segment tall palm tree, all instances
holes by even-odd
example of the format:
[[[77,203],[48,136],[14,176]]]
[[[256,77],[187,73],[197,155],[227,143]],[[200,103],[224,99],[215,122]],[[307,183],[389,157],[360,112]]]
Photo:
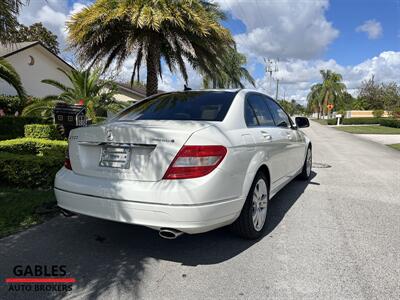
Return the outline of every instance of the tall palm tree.
[[[242,66],[246,64],[246,57],[242,54],[238,52],[233,48],[227,48],[226,55],[222,57],[223,64],[219,70],[211,75],[207,74],[204,74],[203,79],[203,84],[204,88],[211,88],[211,84],[213,88],[243,88],[244,84],[242,83],[242,79],[247,81],[255,87],[255,82],[253,78],[245,67]]]
[[[234,47],[234,41],[229,31],[219,24],[224,15],[216,4],[212,4],[202,0],[178,0],[174,1],[166,0],[97,0],[95,3],[72,16],[71,20],[67,23],[69,34],[68,40],[72,48],[74,48],[81,59],[94,63],[105,60],[105,70],[114,62],[119,68],[130,55],[135,55],[131,80],[132,84],[136,74],[139,81],[139,71],[144,59],[147,68],[146,91],[147,95],[157,94],[158,86],[158,76],[162,77],[162,67],[164,63],[172,73],[178,69],[187,83],[188,77],[185,61],[195,69],[211,76],[222,66],[222,58],[228,47]]]
[[[16,91],[18,95],[21,99],[25,99],[26,94],[21,82],[20,78],[18,74],[11,64],[4,59],[0,57],[0,78],[2,79],[12,86],[13,86]]]
[[[81,71],[79,70],[72,70],[68,72],[62,69],[57,69],[61,72],[69,79],[70,87],[52,79],[44,79],[42,82],[57,88],[62,92],[58,95],[49,95],[38,101],[33,102],[26,107],[23,111],[23,115],[34,115],[39,113],[44,116],[50,116],[54,107],[58,102],[62,102],[70,104],[75,104],[80,102],[87,107],[87,113],[90,118],[94,120],[96,119],[96,110],[100,108],[108,109],[114,112],[116,112],[125,107],[124,103],[116,102],[113,96],[117,90],[116,86],[112,82],[100,79],[101,72],[99,68],[92,71],[89,69]]]
[[[308,96],[308,105],[311,107],[316,107],[318,104],[318,119],[321,114],[325,117],[327,110],[327,104],[333,104],[337,107],[341,103],[343,95],[346,90],[345,84],[341,82],[343,77],[338,73],[336,73],[330,70],[319,70],[324,82],[313,85],[310,92]]]
[[[321,96],[322,90],[322,85],[323,84],[319,83],[311,86],[311,90],[309,94],[307,96],[307,103],[308,111],[312,111],[313,112],[317,111],[318,115],[318,119],[320,118],[320,114],[322,109],[322,102],[323,96]]]
[[[330,70],[321,70],[320,72],[323,79],[322,86],[323,101],[322,106],[322,112],[324,116],[327,111],[327,104],[333,104],[337,107],[342,99],[343,94],[346,90],[345,84],[341,82],[343,77],[338,73],[333,72]]]

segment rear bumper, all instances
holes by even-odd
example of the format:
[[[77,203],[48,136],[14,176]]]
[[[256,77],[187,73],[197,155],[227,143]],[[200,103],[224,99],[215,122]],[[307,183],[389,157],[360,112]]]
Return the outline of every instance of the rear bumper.
[[[153,203],[143,203],[121,200],[109,199],[74,193],[55,188],[55,193],[59,207],[73,212],[103,219],[127,223],[141,225],[157,230],[161,228],[173,228],[189,234],[201,233],[230,224],[238,217],[243,203],[241,199],[237,199],[207,204],[195,205],[168,205]]]
[[[221,170],[217,170],[206,176],[192,180],[163,180],[156,182],[146,182],[106,179],[79,175],[63,167],[57,174],[55,180],[55,194],[59,206],[67,210],[86,215],[116,221],[146,226],[155,229],[164,228],[172,228],[188,233],[202,233],[232,223],[240,213],[244,200],[238,192],[241,188],[237,177],[229,175]]]

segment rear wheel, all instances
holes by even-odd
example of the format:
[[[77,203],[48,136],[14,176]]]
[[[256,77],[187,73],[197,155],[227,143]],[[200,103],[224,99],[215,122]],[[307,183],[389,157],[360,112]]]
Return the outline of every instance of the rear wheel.
[[[242,237],[248,239],[256,239],[262,236],[264,230],[266,226],[267,215],[269,199],[268,182],[267,178],[262,172],[258,172],[253,182],[240,215],[237,220],[233,223],[233,227],[236,232]]]
[[[299,176],[300,179],[305,180],[309,180],[311,175],[312,163],[312,151],[310,146],[307,151],[307,153],[303,167],[302,171]]]

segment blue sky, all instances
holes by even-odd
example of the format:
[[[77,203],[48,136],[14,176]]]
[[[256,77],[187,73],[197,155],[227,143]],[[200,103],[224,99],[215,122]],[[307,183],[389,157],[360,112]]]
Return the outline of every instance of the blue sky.
[[[331,21],[334,27],[340,31],[338,38],[329,46],[328,50],[324,55],[325,59],[334,58],[339,64],[352,65],[357,64],[371,57],[379,55],[381,52],[391,50],[400,51],[400,1],[396,0],[337,0],[330,3],[330,7],[326,14],[327,19]],[[360,32],[356,32],[355,28],[367,20],[375,20],[381,24],[383,33],[379,38],[374,40],[368,39],[367,35]]]
[[[393,81],[399,82],[400,64],[400,0],[230,0],[215,0],[227,14],[228,18],[223,24],[230,29],[238,45],[238,50],[246,55],[248,62],[247,67],[256,79],[256,88],[274,95],[275,79],[281,80],[280,95],[289,98],[304,101],[311,85],[320,80],[319,70],[329,68],[342,74],[350,92],[356,94],[361,81],[370,78],[373,74],[377,80],[382,82]],[[28,6],[24,8],[20,17],[21,22],[29,25],[35,22],[41,22],[59,36],[60,45],[65,46],[65,22],[71,15],[90,3],[84,0],[31,0]],[[165,71],[160,87],[165,90],[181,89],[183,82],[180,76]],[[279,71],[271,77],[265,74],[264,57],[275,59],[279,58]],[[189,68],[189,86],[200,87],[201,79],[197,73]],[[133,61],[129,60],[118,73],[122,80],[129,77]],[[64,51],[63,56],[70,58]]]

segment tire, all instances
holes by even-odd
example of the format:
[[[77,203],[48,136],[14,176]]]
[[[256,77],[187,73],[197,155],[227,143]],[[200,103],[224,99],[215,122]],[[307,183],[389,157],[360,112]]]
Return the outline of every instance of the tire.
[[[312,162],[312,151],[311,147],[308,147],[306,156],[302,170],[298,177],[302,180],[309,180],[311,176]]]
[[[246,239],[257,239],[262,236],[267,224],[267,216],[269,200],[269,194],[268,179],[262,172],[258,172],[255,177],[239,217],[232,225],[235,232],[240,236]]]

